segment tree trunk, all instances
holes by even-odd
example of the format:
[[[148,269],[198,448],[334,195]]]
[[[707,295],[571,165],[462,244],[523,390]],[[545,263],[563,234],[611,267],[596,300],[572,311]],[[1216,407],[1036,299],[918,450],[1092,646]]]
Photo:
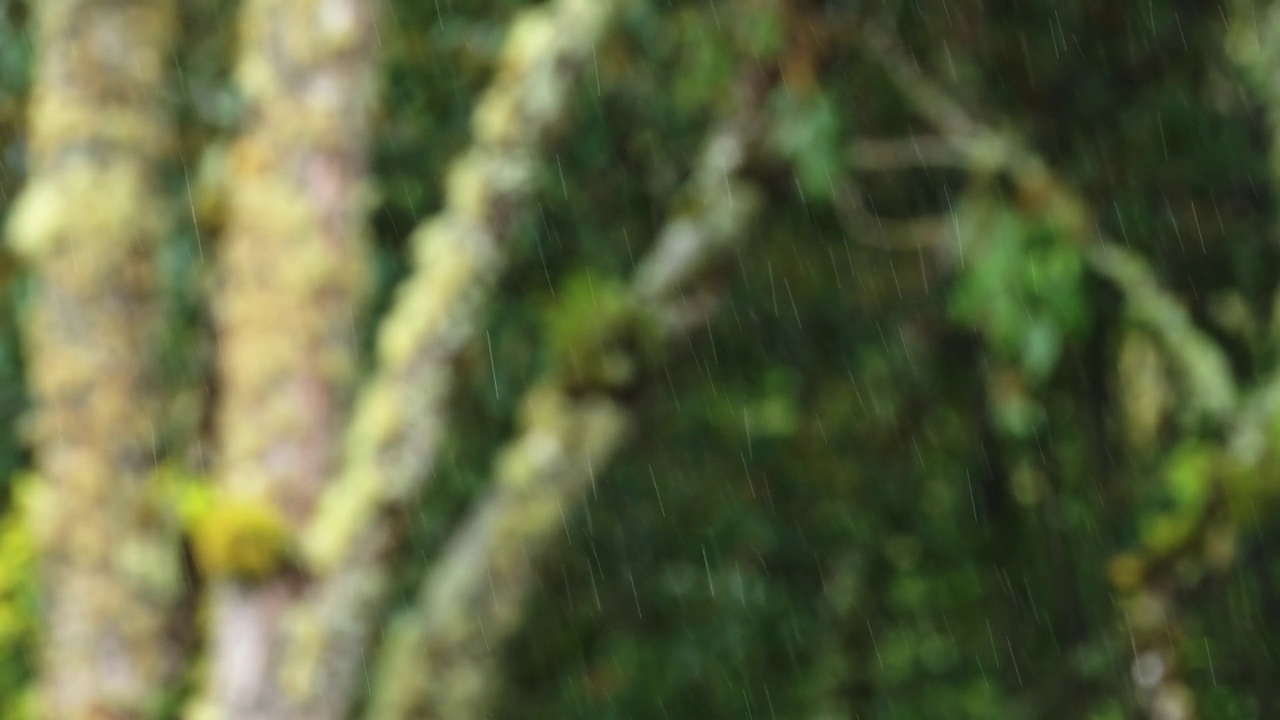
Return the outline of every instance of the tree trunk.
[[[376,92],[376,3],[371,0],[248,0],[243,4],[237,79],[247,100],[242,129],[231,154],[228,224],[221,253],[215,308],[222,395],[218,409],[220,513],[209,534],[251,533],[253,523],[277,524],[280,537],[291,537],[308,521],[327,482],[335,473],[358,359],[356,321],[367,286],[365,239],[369,143]],[[282,641],[291,613],[306,591],[306,581],[284,573],[271,548],[260,548],[257,567],[205,567],[215,578],[209,683],[196,715],[241,720],[331,717],[334,711],[317,696],[289,687],[282,666]],[[235,537],[205,538],[207,542],[235,544]]]
[[[157,183],[157,167],[171,146],[171,127],[159,100],[173,62],[169,50],[175,26],[174,5],[166,0],[45,0],[36,4],[38,58],[30,112],[31,179],[10,220],[11,244],[32,266],[37,285],[24,337],[35,416],[33,442],[43,483],[36,519],[45,607],[39,684],[43,717],[71,719],[140,718],[152,715],[176,663],[166,623],[183,583],[173,528],[148,486],[155,459],[157,303],[154,250],[165,229],[168,210]]]
[[[448,170],[443,209],[414,231],[414,270],[396,294],[395,304],[379,328],[376,369],[360,391],[346,439],[344,465],[301,538],[302,560],[315,577],[292,622],[285,670],[292,688],[327,702],[324,717],[342,717],[351,706],[364,675],[365,653],[376,637],[397,542],[394,518],[426,485],[444,437],[455,359],[474,337],[493,288],[501,274],[515,220],[525,208],[550,130],[563,118],[570,93],[613,14],[614,0],[556,0],[521,14],[508,33],[495,78],[479,102],[473,120],[474,142]]]

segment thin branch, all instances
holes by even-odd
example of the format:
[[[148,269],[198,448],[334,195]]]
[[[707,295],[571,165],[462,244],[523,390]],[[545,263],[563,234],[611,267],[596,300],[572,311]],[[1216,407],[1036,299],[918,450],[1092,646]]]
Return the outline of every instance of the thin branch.
[[[421,590],[419,606],[389,628],[388,645],[367,717],[373,720],[479,720],[496,692],[496,670],[506,639],[520,626],[526,597],[535,586],[539,562],[552,543],[567,533],[569,519],[620,447],[631,418],[627,408],[607,396],[571,397],[553,384],[533,388],[524,401],[522,433],[497,456],[493,489],[457,532]]]
[[[344,465],[299,539],[303,563],[316,579],[305,604],[293,613],[281,680],[299,697],[307,697],[341,715],[350,707],[361,656],[373,635],[387,588],[396,538],[392,517],[421,492],[436,462],[447,424],[447,406],[457,355],[474,338],[484,308],[503,269],[514,224],[525,211],[544,148],[554,126],[566,115],[572,89],[611,22],[616,3],[611,0],[555,0],[517,16],[508,32],[495,77],[478,104],[472,120],[473,143],[451,166],[446,177],[443,209],[416,229],[412,238],[415,269],[397,292],[393,307],[379,329],[375,373],[360,390],[346,439]]]
[[[973,119],[960,103],[953,98],[945,89],[929,80],[920,69],[918,59],[899,43],[895,31],[879,22],[869,21],[863,25],[859,38],[860,46],[877,60],[898,88],[917,110],[953,142],[991,135],[991,131]]]
[[[1178,299],[1164,289],[1150,267],[1141,257],[1113,243],[1090,246],[1087,257],[1091,268],[1123,291],[1127,307],[1132,317],[1161,341],[1162,348],[1183,380],[1188,392],[1185,400],[1199,416],[1209,418],[1223,425],[1230,424],[1240,404],[1234,377],[1225,354],[1219,345],[1202,332]]]
[[[894,39],[894,34],[871,24],[862,34],[862,43],[886,71],[892,81],[920,113],[933,122],[970,170],[983,176],[999,172],[1007,174],[1019,195],[1031,206],[1040,209],[1087,248],[1086,257],[1092,269],[1118,287],[1137,320],[1148,327],[1172,359],[1189,394],[1189,401],[1196,415],[1225,426],[1239,405],[1239,392],[1226,355],[1214,341],[1201,331],[1177,297],[1163,289],[1145,261],[1104,236],[1088,210],[1088,203],[1055,177],[1041,157],[1009,134],[996,131],[974,119],[949,93],[920,72],[915,61]]]
[[[545,380],[525,397],[521,434],[498,456],[493,489],[464,524],[422,586],[417,605],[392,630],[369,717],[374,720],[444,719],[475,720],[484,716],[498,688],[497,668],[506,640],[521,626],[525,601],[534,588],[538,562],[567,530],[569,521],[622,445],[633,414],[629,405],[602,389],[586,393],[566,389],[554,377]],[[755,191],[739,175],[760,134],[761,87],[745,97],[743,112],[709,140],[687,189],[699,211],[668,221],[653,248],[638,267],[631,286],[635,304],[665,326],[670,338],[706,321],[706,315],[690,316],[683,311],[682,295],[691,293],[704,270],[745,237],[759,203]]]
[[[846,162],[859,171],[875,171],[898,170],[915,167],[951,167],[967,168],[972,165],[970,156],[956,151],[955,143],[946,137],[934,136],[920,137],[912,135],[906,138],[876,139],[865,138],[854,141],[846,151]]]
[[[835,211],[840,221],[849,231],[853,242],[881,250],[917,253],[926,248],[943,247],[952,236],[952,219],[948,216],[936,214],[906,219],[897,218],[891,219],[882,218],[866,207],[859,188],[851,181],[847,180],[836,186],[832,200]]]

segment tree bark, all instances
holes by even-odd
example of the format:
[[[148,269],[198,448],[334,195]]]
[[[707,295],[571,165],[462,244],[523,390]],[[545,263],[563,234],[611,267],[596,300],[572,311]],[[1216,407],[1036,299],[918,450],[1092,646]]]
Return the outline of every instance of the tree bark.
[[[630,419],[626,407],[606,396],[570,397],[552,384],[532,390],[524,402],[523,434],[504,449],[496,464],[493,490],[457,533],[421,591],[417,610],[390,628],[389,643],[367,718],[371,720],[478,720],[485,717],[498,689],[499,663],[505,642],[522,623],[524,602],[537,581],[538,563],[553,542],[566,534],[568,520],[623,441]]]
[[[479,720],[486,717],[500,689],[500,662],[506,642],[521,626],[526,601],[536,585],[538,564],[568,531],[568,523],[621,447],[634,420],[631,405],[614,388],[582,385],[582,378],[551,374],[524,399],[520,435],[505,447],[495,463],[493,488],[464,523],[422,585],[416,605],[391,628],[369,712],[369,720]],[[710,303],[693,286],[703,273],[747,233],[759,205],[758,191],[741,176],[763,132],[762,111],[768,83],[747,82],[737,115],[711,135],[685,191],[695,211],[675,217],[662,229],[654,248],[638,267],[628,295],[637,315],[618,314],[619,321],[652,323],[665,341],[709,322]],[[612,337],[619,328],[601,330],[602,337]]]
[[[242,128],[231,153],[227,228],[221,249],[215,308],[221,393],[218,410],[220,504],[241,509],[222,512],[209,533],[237,534],[250,514],[277,522],[285,539],[297,533],[308,521],[327,482],[335,475],[358,361],[356,322],[368,282],[365,246],[369,146],[377,86],[375,4],[372,0],[246,0],[242,7],[237,79],[247,101]],[[274,564],[253,568],[271,576],[251,583],[243,577],[246,567],[205,568],[214,576],[210,676],[194,715],[238,720],[335,717],[317,697],[290,687],[282,669],[284,636],[291,612],[306,594],[306,583]],[[268,558],[280,551],[264,547],[259,557]]]
[[[46,600],[38,682],[43,716],[68,719],[139,718],[153,715],[177,661],[168,638],[170,611],[184,584],[174,528],[148,486],[156,455],[154,422],[158,405],[155,362],[160,321],[153,256],[166,226],[167,211],[156,172],[172,143],[170,123],[161,100],[172,62],[169,50],[175,29],[174,4],[165,0],[45,0],[35,5],[37,59],[30,111],[31,178],[10,219],[11,246],[32,266],[36,290],[24,330],[29,386],[35,407],[33,440],[42,486],[34,523],[38,535],[41,581]]]
[[[511,231],[527,201],[550,129],[560,121],[580,70],[604,32],[613,10],[614,0],[554,0],[546,6],[525,12],[512,23],[494,80],[481,99],[473,117],[474,143],[450,166],[445,183],[444,209],[415,229],[413,239],[415,270],[398,291],[395,304],[378,331],[377,371],[360,393],[346,448],[346,462],[340,481],[326,494],[314,521],[307,527],[302,546],[310,568],[331,573],[365,547],[361,534],[381,534],[381,511],[398,506],[421,488],[432,465],[442,437],[454,358],[474,336],[482,310],[502,270]]]
[[[494,80],[479,102],[473,118],[474,142],[447,171],[443,209],[414,231],[414,271],[398,291],[393,308],[378,330],[376,370],[360,391],[346,437],[343,467],[301,536],[301,561],[314,578],[305,602],[292,613],[284,674],[298,696],[313,698],[318,718],[343,717],[356,699],[365,653],[374,638],[397,542],[394,518],[426,485],[443,439],[455,359],[476,333],[484,308],[505,264],[506,249],[516,218],[524,211],[545,144],[554,125],[563,119],[571,90],[608,25],[615,3],[611,0],[556,0],[518,16],[509,32]]]

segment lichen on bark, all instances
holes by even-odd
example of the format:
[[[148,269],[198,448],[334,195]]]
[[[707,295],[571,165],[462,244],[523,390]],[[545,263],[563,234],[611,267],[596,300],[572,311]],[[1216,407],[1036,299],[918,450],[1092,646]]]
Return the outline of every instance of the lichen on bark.
[[[315,515],[302,532],[299,545],[303,566],[317,578],[305,604],[291,614],[288,655],[283,672],[284,683],[296,696],[316,698],[325,693],[332,712],[341,713],[352,703],[361,653],[370,642],[384,598],[395,538],[385,516],[415,496],[428,479],[443,437],[454,360],[475,334],[486,302],[502,270],[514,221],[525,208],[549,133],[565,113],[572,88],[616,9],[613,0],[555,0],[518,16],[507,37],[495,77],[480,100],[473,117],[473,143],[448,169],[443,209],[416,229],[412,238],[413,272],[397,292],[393,307],[379,328],[375,372],[360,390],[345,441],[343,465],[335,484],[326,491]]]
[[[9,244],[30,266],[36,283],[23,331],[29,384],[35,407],[32,440],[42,481],[32,507],[45,603],[39,686],[42,716],[64,718],[143,718],[153,713],[176,662],[167,624],[182,583],[174,524],[148,483],[155,462],[156,358],[159,324],[154,252],[165,230],[168,210],[158,179],[159,166],[171,146],[171,129],[162,101],[171,63],[170,49],[175,29],[175,4],[166,0],[49,0],[36,4],[37,73],[30,101],[31,178],[8,223]]]
[[[413,493],[424,480],[439,444],[443,412],[454,357],[475,333],[481,309],[502,268],[508,236],[530,190],[548,132],[562,115],[579,68],[590,56],[614,9],[612,0],[559,0],[527,12],[513,22],[493,81],[474,110],[472,146],[452,164],[446,176],[444,208],[416,230],[412,239],[415,270],[398,292],[393,308],[378,330],[377,369],[359,396],[351,432],[347,435],[345,468],[339,482],[325,497],[317,515],[303,537],[302,546],[310,565],[320,573],[335,571],[353,548],[363,547],[357,536],[377,529],[377,512]]]
[[[368,284],[365,239],[370,196],[366,178],[377,88],[377,32],[374,0],[246,0],[241,6],[236,79],[246,101],[241,129],[229,152],[225,232],[219,251],[214,307],[220,380],[217,428],[221,446],[212,524],[204,526],[205,560],[245,565],[225,568],[212,593],[211,673],[191,715],[233,719],[337,717],[321,697],[288,691],[281,671],[282,648],[290,613],[306,594],[306,581],[284,573],[280,553],[307,522],[336,468],[358,364],[358,324]],[[244,551],[219,545],[220,539],[272,544]]]
[[[418,607],[410,619],[393,628],[381,667],[386,670],[375,690],[369,720],[436,719],[467,720],[483,717],[494,690],[493,680],[503,641],[519,627],[524,601],[534,585],[539,559],[567,529],[568,518],[621,444],[630,419],[627,407],[606,396],[570,397],[552,383],[532,390],[523,407],[521,436],[505,448],[496,461],[493,491],[455,536],[422,592]]]
[[[634,417],[626,396],[638,377],[648,374],[661,357],[654,347],[707,320],[712,304],[688,302],[704,272],[745,236],[759,206],[758,190],[743,176],[747,160],[758,150],[765,83],[747,82],[737,113],[715,130],[695,165],[683,199],[690,209],[671,218],[627,287],[599,286],[595,316],[582,318],[584,299],[568,292],[560,309],[569,325],[593,324],[589,338],[563,328],[552,331],[553,343],[564,356],[523,401],[519,435],[496,457],[492,489],[457,532],[420,587],[417,601],[389,630],[368,716],[369,720],[477,720],[486,717],[498,691],[504,643],[522,624],[526,600],[535,588],[539,562],[568,530],[571,519],[621,448]],[[599,372],[606,365],[627,366],[629,373]],[[595,344],[598,349],[581,356],[572,347]]]

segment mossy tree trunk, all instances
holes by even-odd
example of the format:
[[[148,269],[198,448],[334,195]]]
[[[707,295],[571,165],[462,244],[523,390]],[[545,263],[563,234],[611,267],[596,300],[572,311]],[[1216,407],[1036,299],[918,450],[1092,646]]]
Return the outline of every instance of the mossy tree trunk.
[[[393,307],[378,329],[376,363],[373,374],[361,387],[348,431],[342,468],[300,538],[301,561],[314,576],[306,601],[294,615],[285,663],[290,683],[302,693],[325,694],[331,712],[341,716],[353,701],[363,679],[366,652],[376,636],[399,543],[394,518],[416,499],[431,475],[445,437],[456,359],[476,335],[491,293],[502,272],[516,221],[527,206],[550,132],[564,118],[571,93],[616,10],[614,0],[555,0],[519,14],[508,32],[494,78],[478,103],[472,120],[473,142],[447,171],[442,209],[414,230],[412,272],[398,290]]]
[[[223,534],[277,532],[281,538],[292,537],[308,521],[328,479],[334,476],[357,364],[358,322],[366,287],[367,171],[372,118],[376,95],[376,2],[372,0],[248,0],[242,5],[237,79],[247,101],[241,132],[232,150],[227,223],[214,298],[222,395],[217,409],[220,452],[218,476]],[[292,612],[307,592],[307,581],[286,572],[278,556],[245,557],[207,553],[225,566],[203,568],[214,578],[209,679],[197,715],[240,720],[338,717],[343,703],[324,697],[324,686],[292,686],[282,670],[283,640]]]
[[[70,719],[139,718],[152,715],[176,663],[167,620],[183,584],[172,526],[156,504],[148,482],[155,459],[156,359],[159,319],[153,254],[166,226],[167,209],[158,186],[158,166],[171,148],[171,129],[161,99],[173,62],[169,51],[175,27],[174,3],[164,0],[47,0],[34,4],[39,61],[30,106],[31,179],[10,220],[10,243],[34,271],[35,289],[24,333],[31,394],[35,405],[34,444],[42,484],[36,521],[45,605],[39,688],[43,717]]]

